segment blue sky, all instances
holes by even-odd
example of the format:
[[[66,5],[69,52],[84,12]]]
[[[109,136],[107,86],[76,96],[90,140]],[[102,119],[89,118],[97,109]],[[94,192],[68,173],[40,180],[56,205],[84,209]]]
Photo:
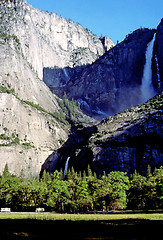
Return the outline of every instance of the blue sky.
[[[84,27],[89,29],[92,32],[98,36],[105,35],[111,38],[115,43],[124,39],[126,35],[141,27],[156,28],[159,23],[163,17],[163,0],[45,0],[26,0],[34,7],[43,10],[56,13],[61,16],[79,23]]]

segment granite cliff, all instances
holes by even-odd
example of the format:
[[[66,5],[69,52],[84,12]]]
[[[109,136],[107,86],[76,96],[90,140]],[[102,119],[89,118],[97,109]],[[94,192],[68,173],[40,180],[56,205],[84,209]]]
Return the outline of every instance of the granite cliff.
[[[9,35],[14,35],[16,40],[20,43],[20,47],[23,55],[26,60],[31,64],[34,70],[38,75],[38,77],[42,79],[44,67],[58,67],[62,68],[66,66],[80,65],[84,64],[91,63],[104,53],[104,47],[101,41],[94,35],[88,30],[84,29],[81,25],[65,19],[61,17],[54,13],[50,13],[38,10],[29,5],[25,0],[5,1],[1,0],[1,31],[5,32]],[[81,58],[76,61],[76,53],[79,48],[79,51],[82,47],[87,53],[87,59]]]
[[[52,14],[35,9],[24,0],[7,1],[1,0],[0,3],[0,81],[0,159],[0,173],[2,172],[6,163],[8,163],[10,172],[19,174],[22,168],[27,176],[38,176],[45,160],[54,150],[58,149],[67,138],[70,130],[70,125],[66,125],[63,119],[65,116],[61,109],[62,101],[53,94],[42,80],[44,67],[52,67],[56,66],[62,68],[66,66],[72,66],[75,60],[77,49],[84,48],[87,53],[87,63],[90,63],[104,53],[104,47],[101,41],[94,35],[80,25],[60,17],[56,14]],[[82,60],[78,60],[78,65],[85,64],[86,59],[80,56]]]

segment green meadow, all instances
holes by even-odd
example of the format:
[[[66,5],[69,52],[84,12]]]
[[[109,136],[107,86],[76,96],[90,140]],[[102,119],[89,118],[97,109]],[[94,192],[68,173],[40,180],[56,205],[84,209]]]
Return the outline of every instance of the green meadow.
[[[131,219],[150,220],[162,220],[163,222],[163,213],[120,213],[97,214],[67,214],[47,213],[24,213],[26,212],[19,213],[15,213],[9,212],[11,213],[0,213],[0,219],[9,219],[13,220],[20,219],[26,219],[45,220],[50,220],[55,221],[59,220],[72,221],[102,221],[107,220],[105,221],[114,220],[127,220]]]

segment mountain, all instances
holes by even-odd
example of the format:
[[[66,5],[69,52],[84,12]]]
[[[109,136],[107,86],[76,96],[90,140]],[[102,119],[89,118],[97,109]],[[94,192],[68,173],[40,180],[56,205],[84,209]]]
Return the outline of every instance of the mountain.
[[[68,82],[64,86],[58,87],[54,85],[50,86],[54,93],[55,93],[59,96],[63,96],[63,93],[66,92],[68,99],[75,99],[80,102],[82,107],[87,113],[96,117],[99,114],[102,118],[114,114],[127,108],[138,104],[143,103],[141,95],[141,83],[145,62],[145,57],[147,45],[152,39],[156,32],[156,37],[153,55],[153,83],[156,93],[162,90],[162,85],[163,81],[162,72],[163,67],[162,62],[163,57],[162,53],[163,45],[162,47],[163,25],[162,20],[156,31],[155,29],[150,30],[145,28],[139,29],[130,34],[127,35],[124,41],[109,50],[92,64],[89,64],[80,70],[79,69],[73,70]],[[158,68],[157,64],[159,64],[160,74],[160,83],[158,82],[157,73]],[[57,73],[54,69],[53,73],[57,78]],[[59,78],[63,80],[63,75]],[[156,64],[156,56],[158,61]],[[46,75],[45,80],[46,82]]]
[[[157,91],[161,91],[162,87],[162,21],[156,30],[140,29],[127,36],[123,42],[115,46],[113,42],[107,37],[98,38],[87,29],[84,29],[81,25],[65,19],[53,13],[44,12],[34,8],[24,0],[0,0],[0,7],[0,120],[0,175],[7,163],[11,173],[18,175],[23,171],[26,177],[37,176],[45,169],[51,172],[60,167],[64,169],[67,159],[69,159],[70,166],[74,166],[76,170],[85,169],[89,162],[93,169],[99,173],[105,169],[109,171],[109,160],[108,156],[115,155],[115,161],[114,165],[118,167],[118,156],[127,156],[127,149],[133,144],[131,156],[136,159],[135,155],[139,146],[135,146],[133,142],[134,137],[143,135],[146,130],[146,120],[150,121],[148,128],[152,129],[152,136],[156,136],[158,147],[153,142],[149,144],[143,142],[153,152],[154,163],[158,162],[159,166],[162,162],[162,151],[159,144],[162,139],[161,130],[162,108],[157,109],[155,99],[150,101],[154,101],[154,108],[138,107],[134,108],[127,113],[120,113],[117,121],[117,115],[100,123],[82,113],[78,104],[73,100],[78,100],[85,108],[90,115],[96,115],[102,112],[102,117],[119,111],[133,104],[137,104],[137,100],[140,90],[141,79],[145,62],[145,51],[155,32],[157,34],[154,48],[153,63],[153,85]],[[113,149],[114,141],[123,141],[115,138],[120,133],[124,142]],[[126,129],[131,129],[131,142],[124,139]],[[133,121],[141,123],[140,128],[143,132],[135,130],[138,125],[133,125]],[[162,94],[156,99],[161,107]],[[146,149],[143,156],[147,156],[148,148]],[[160,159],[156,162],[155,155]],[[152,118],[147,118],[149,112]],[[116,157],[115,152],[121,154]],[[101,141],[99,146],[96,140]],[[107,144],[111,144],[108,149]]]
[[[74,98],[81,101],[88,112],[95,115],[92,110],[103,113],[111,112],[112,114],[128,107],[134,104],[138,106],[130,108],[106,119],[96,125],[84,129],[80,127],[72,129],[71,135],[62,147],[49,156],[42,168],[42,172],[45,170],[52,172],[56,169],[64,169],[68,160],[69,168],[73,167],[77,171],[82,171],[87,169],[88,163],[94,171],[100,176],[104,172],[108,173],[111,171],[126,171],[129,175],[136,170],[145,176],[149,164],[152,169],[163,165],[162,131],[163,105],[163,79],[161,74],[162,64],[162,47],[163,22],[162,20],[157,29],[158,30],[139,29],[128,35],[124,41],[108,51],[92,64],[73,72],[71,77],[65,86],[52,88],[52,90],[61,96],[66,92],[69,98]],[[161,92],[146,103],[141,105],[136,104],[142,103],[142,94],[141,90],[142,78],[146,61],[146,50],[151,40],[154,41],[152,64],[152,81],[155,92]]]
[[[87,170],[88,163],[91,168],[97,175],[101,175],[105,172],[106,174],[112,171],[124,171],[128,173],[128,175],[132,173],[136,170],[141,174],[146,175],[148,166],[150,165],[152,170],[163,165],[163,149],[162,145],[163,135],[163,92],[162,92],[144,104],[128,109],[113,116],[107,118],[95,126],[83,129],[79,128],[73,131],[65,144],[48,158],[43,166],[42,171],[47,170],[52,172],[56,169],[60,170],[62,168],[64,169],[67,159],[69,159],[69,168],[73,167],[77,171],[82,171]]]
[[[0,59],[0,116],[1,120],[0,127],[0,172],[2,172],[6,163],[9,165],[9,170],[13,173],[19,174],[22,168],[27,176],[38,176],[45,160],[54,150],[58,149],[67,138],[71,127],[66,125],[60,120],[63,114],[61,108],[61,102],[49,89],[43,81],[43,69],[46,67],[60,67],[71,66],[76,56],[75,52],[79,49],[84,48],[87,53],[87,59],[78,60],[78,65],[83,64],[85,60],[90,63],[105,52],[104,47],[101,41],[94,35],[80,25],[60,17],[56,14],[52,14],[35,9],[24,0],[7,1],[1,0],[0,3],[0,50],[1,54]]]

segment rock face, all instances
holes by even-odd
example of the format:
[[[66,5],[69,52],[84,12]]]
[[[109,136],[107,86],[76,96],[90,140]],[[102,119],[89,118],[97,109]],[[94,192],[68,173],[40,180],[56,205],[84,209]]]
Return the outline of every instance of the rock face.
[[[100,36],[100,39],[106,51],[109,51],[111,48],[115,46],[115,45],[112,41],[111,39],[106,36],[102,36],[101,38]]]
[[[0,128],[0,171],[2,172],[6,163],[7,163],[11,172],[19,175],[22,169],[27,177],[38,176],[40,172],[42,165],[47,157],[56,149],[60,146],[60,141],[64,141],[67,137],[66,128],[61,125],[55,118],[50,115],[39,110],[32,106],[32,104],[24,102],[17,97],[10,93],[0,93],[0,117],[1,121]]]
[[[89,158],[84,159],[84,157],[81,162],[76,161],[76,155],[75,153],[77,149],[84,150],[86,142],[88,141],[92,134],[96,132],[96,126],[89,127],[85,128],[79,125],[80,126],[74,126],[72,129],[68,139],[63,146],[56,151],[51,154],[46,160],[42,167],[41,174],[42,174],[44,170],[48,171],[51,173],[55,171],[56,169],[58,170],[63,169],[63,171],[68,157],[72,158],[70,159],[68,167],[75,167],[75,170],[86,170],[89,162]]]
[[[153,171],[155,167],[159,167],[163,165],[163,150],[162,146],[163,136],[163,127],[162,123],[163,119],[163,93],[160,94],[153,98],[145,104],[140,106],[134,107],[121,113],[115,115],[104,120],[93,128],[85,129],[77,132],[68,139],[68,140],[57,152],[53,153],[43,166],[43,169],[49,170],[49,165],[55,169],[65,168],[66,159],[70,156],[69,167],[73,166],[76,171],[86,170],[89,163],[93,171],[100,175],[104,172],[108,173],[111,171],[124,171],[130,174],[136,170],[145,176],[149,164]]]
[[[9,166],[9,170],[13,173],[19,174],[22,168],[27,176],[38,176],[45,160],[54,150],[58,149],[67,138],[71,127],[64,125],[58,119],[61,110],[58,104],[58,98],[53,94],[42,80],[44,69],[57,67],[60,68],[78,66],[90,63],[94,61],[105,52],[102,42],[94,35],[90,31],[86,30],[79,24],[73,23],[72,21],[62,18],[55,14],[51,14],[35,9],[24,0],[4,1],[6,0],[0,0],[0,50],[1,54],[0,59],[0,115],[1,119],[0,126],[0,172],[1,174],[7,162]],[[66,76],[66,71],[64,70]]]
[[[141,83],[145,61],[145,55],[147,44],[152,40],[155,30],[143,29],[139,29],[130,34],[129,34],[123,42],[117,45],[106,53],[92,64],[85,67],[80,70],[78,69],[73,69],[73,73],[69,76],[68,83],[64,82],[63,87],[51,86],[51,89],[61,97],[65,91],[69,99],[73,98],[77,99],[89,114],[101,114],[103,118],[109,114],[113,114],[142,102],[140,90]],[[162,70],[162,29],[162,23],[158,26],[157,35],[158,49],[160,49],[158,52],[159,66]],[[57,79],[57,71],[53,71],[55,76]],[[161,73],[160,69],[161,82],[163,82]],[[60,75],[61,80],[65,77]],[[158,87],[155,88],[158,92]]]
[[[63,117],[66,113],[70,119],[75,108],[66,101],[66,108],[63,101],[50,91],[47,85],[61,97],[65,90],[68,97],[79,100],[89,112],[93,110],[97,112],[105,111],[105,113],[117,111],[135,102],[138,92],[145,59],[144,55],[147,43],[152,39],[155,30],[141,29],[128,36],[122,43],[111,49],[113,42],[106,38],[99,39],[89,31],[84,29],[81,25],[52,14],[35,9],[24,0],[0,0],[0,6],[0,120],[0,175],[3,171],[4,167],[7,162],[10,172],[19,175],[23,168],[26,177],[37,176],[45,169],[52,171],[65,165],[66,158],[70,156],[70,166],[74,166],[76,170],[85,169],[89,162],[96,171],[99,165],[99,174],[105,167],[108,172],[115,156],[115,164],[119,166],[118,160],[122,163],[122,159],[129,159],[132,154],[134,161],[133,166],[139,162],[137,158],[139,146],[134,143],[134,137],[154,135],[157,142],[163,136],[159,133],[163,130],[159,123],[162,118],[162,109],[153,109],[150,113],[150,117],[145,113],[136,119],[137,125],[130,125],[131,140],[129,144],[127,135],[130,139],[124,119],[128,119],[124,114],[124,118],[115,131],[116,135],[107,131],[113,131],[115,122],[109,126],[109,120],[97,126],[82,129],[82,125],[74,129],[68,124]],[[156,163],[156,156],[161,162],[162,156],[162,151],[160,146],[143,139],[146,147],[143,157],[148,155],[148,144],[153,158]],[[158,57],[159,66],[162,66],[162,53],[160,49],[162,42],[162,21],[157,30],[157,43],[155,47]],[[121,124],[125,128],[126,134],[118,128],[122,129]],[[78,112],[78,119],[84,117]],[[130,120],[125,120],[131,122],[132,117],[130,113]],[[102,130],[104,126],[109,130]],[[105,136],[100,137],[103,132]],[[116,141],[119,145],[115,146]],[[126,99],[126,90],[128,94]]]
[[[149,164],[154,171],[154,168],[162,166],[163,162],[163,150],[162,146],[163,134],[163,128],[162,124],[163,116],[163,94],[161,94],[147,102],[147,104],[134,108],[128,110],[128,111],[118,114],[114,117],[102,122],[99,126],[98,133],[93,136],[90,140],[90,147],[93,153],[92,164],[93,169],[100,174],[104,171],[108,172],[113,171],[125,171],[129,174],[134,172],[136,170],[145,176]]]
[[[163,19],[162,19],[160,24],[159,25],[157,29],[157,33],[156,46],[156,52],[155,52],[158,59],[158,68],[160,69],[158,69],[160,77],[160,85],[159,87],[157,83],[156,85],[157,87],[163,89]]]
[[[1,28],[5,29],[6,27],[8,33],[13,34],[17,37],[21,45],[22,54],[32,66],[37,73],[38,77],[42,79],[44,67],[58,67],[62,68],[67,66],[71,67],[84,64],[91,63],[104,53],[104,47],[100,40],[88,30],[84,29],[80,24],[73,23],[72,21],[60,17],[54,13],[50,14],[46,12],[35,9],[24,0],[16,0],[14,1],[1,1]],[[81,49],[83,51],[83,55],[87,54],[87,59],[78,55],[78,51],[80,52]]]
[[[65,87],[68,82],[75,76],[77,76],[81,75],[82,71],[84,71],[87,65],[89,65],[97,59],[98,55],[93,52],[89,48],[85,47],[77,47],[79,48],[73,50],[70,56],[70,60],[68,66],[61,68],[57,66],[52,68],[53,67],[44,67],[43,74],[43,79],[44,81],[50,89],[60,96],[62,95],[58,89],[60,87]],[[107,37],[101,37],[100,40],[103,46],[104,50],[105,52],[113,47],[114,47],[114,42],[113,44],[112,40]],[[97,42],[99,41],[96,38]]]

